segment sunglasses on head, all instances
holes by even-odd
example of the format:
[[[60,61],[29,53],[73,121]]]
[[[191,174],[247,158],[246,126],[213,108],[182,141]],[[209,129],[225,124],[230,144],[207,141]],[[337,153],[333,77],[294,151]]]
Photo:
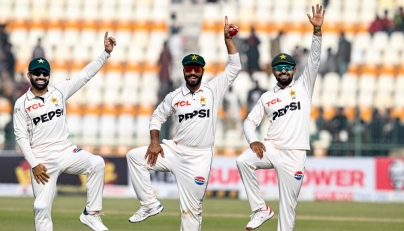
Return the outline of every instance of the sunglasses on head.
[[[49,71],[39,70],[35,70],[30,72],[32,75],[39,76],[42,74],[44,77],[48,77],[50,74],[50,72]]]
[[[290,65],[280,64],[282,65],[277,65],[273,67],[275,70],[276,71],[283,71],[281,70],[289,71],[293,70],[294,66]]]
[[[187,65],[189,66],[184,66],[185,73],[186,72],[192,72],[193,69],[196,73],[202,73],[203,69],[203,67],[202,66],[194,65]]]

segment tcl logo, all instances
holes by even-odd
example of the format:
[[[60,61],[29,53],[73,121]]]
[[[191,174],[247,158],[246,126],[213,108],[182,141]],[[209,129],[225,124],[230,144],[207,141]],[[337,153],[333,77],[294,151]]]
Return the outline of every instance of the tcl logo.
[[[38,107],[42,107],[45,105],[41,103],[36,103],[38,104],[34,104],[26,108],[26,110],[30,112],[32,108],[34,110],[40,108]]]
[[[191,104],[187,101],[180,101],[176,103],[173,105],[176,107],[190,106]]]
[[[272,105],[278,103],[276,102],[280,102],[282,101],[278,98],[274,99],[266,103],[266,105],[269,107],[272,103]]]

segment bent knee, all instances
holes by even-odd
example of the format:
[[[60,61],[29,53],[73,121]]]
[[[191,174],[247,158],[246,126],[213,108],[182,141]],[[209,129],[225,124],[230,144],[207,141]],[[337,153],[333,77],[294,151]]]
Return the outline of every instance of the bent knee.
[[[136,160],[140,158],[143,158],[144,154],[145,156],[146,150],[147,149],[141,148],[135,148],[137,149],[133,149],[128,152],[126,156],[127,160],[130,161]]]
[[[241,155],[242,156],[239,156],[236,160],[236,165],[238,166],[245,165],[247,163],[247,159],[245,158]]]
[[[37,212],[45,211],[49,210],[50,206],[50,205],[47,204],[42,202],[41,203],[35,202],[34,205],[34,211]]]
[[[105,168],[105,163],[104,159],[100,156],[99,156],[95,155],[97,156],[92,157],[92,163],[95,169],[98,169]]]

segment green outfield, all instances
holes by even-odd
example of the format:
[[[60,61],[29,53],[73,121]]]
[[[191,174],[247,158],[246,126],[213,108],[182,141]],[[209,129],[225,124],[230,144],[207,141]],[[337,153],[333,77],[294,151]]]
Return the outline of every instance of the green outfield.
[[[398,203],[364,203],[342,202],[300,202],[298,206],[295,231],[400,231],[404,230],[404,204]],[[165,208],[162,213],[143,222],[135,224],[128,223],[128,219],[139,207],[139,202],[135,199],[104,199],[104,207],[103,211],[105,214],[102,218],[106,226],[113,231],[129,230],[178,231],[180,225],[179,202],[175,200],[161,200]],[[203,205],[203,219],[202,230],[211,231],[224,231],[245,230],[245,226],[249,220],[250,210],[248,202],[232,199],[219,199],[207,198]],[[33,214],[32,210],[33,198],[22,198],[0,198],[0,230],[17,231],[33,230]],[[52,213],[55,231],[82,231],[91,230],[79,222],[78,218],[85,204],[85,197],[60,197],[55,198]],[[276,230],[278,205],[278,201],[267,201],[274,210],[276,215],[257,230]]]

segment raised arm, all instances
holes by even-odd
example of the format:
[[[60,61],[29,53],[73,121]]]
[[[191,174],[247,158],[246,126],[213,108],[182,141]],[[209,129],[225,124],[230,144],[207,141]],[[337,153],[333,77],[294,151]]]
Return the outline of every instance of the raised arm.
[[[325,10],[323,10],[321,5],[317,4],[315,9],[313,5],[312,8],[312,12],[313,16],[310,16],[310,14],[307,14],[308,18],[310,22],[313,26],[314,31],[313,34],[317,36],[322,36],[321,29],[322,25],[324,20]]]
[[[235,45],[232,39],[233,36],[230,35],[230,30],[238,30],[238,27],[232,24],[229,24],[227,15],[226,17],[225,15],[225,19],[224,34],[225,42],[228,52],[228,54],[234,54],[238,53],[237,47]]]
[[[116,46],[116,41],[113,37],[109,36],[108,38],[108,32],[107,30],[104,36],[104,46],[105,50],[109,55],[113,50],[114,46]]]
[[[308,61],[301,77],[299,77],[304,84],[305,88],[311,98],[314,87],[316,78],[320,64],[321,48],[322,37],[321,28],[323,24],[324,16],[325,12],[322,8],[322,6],[317,4],[316,7],[312,6],[312,11],[313,15],[307,14],[308,18],[310,22],[313,26],[313,37],[309,56]]]
[[[208,82],[208,84],[215,93],[216,96],[221,100],[227,90],[229,85],[235,80],[242,69],[240,58],[238,51],[232,39],[233,36],[230,33],[231,30],[238,30],[238,27],[232,24],[229,24],[227,16],[225,16],[224,36],[225,42],[228,52],[228,62],[224,71],[219,75]]]

